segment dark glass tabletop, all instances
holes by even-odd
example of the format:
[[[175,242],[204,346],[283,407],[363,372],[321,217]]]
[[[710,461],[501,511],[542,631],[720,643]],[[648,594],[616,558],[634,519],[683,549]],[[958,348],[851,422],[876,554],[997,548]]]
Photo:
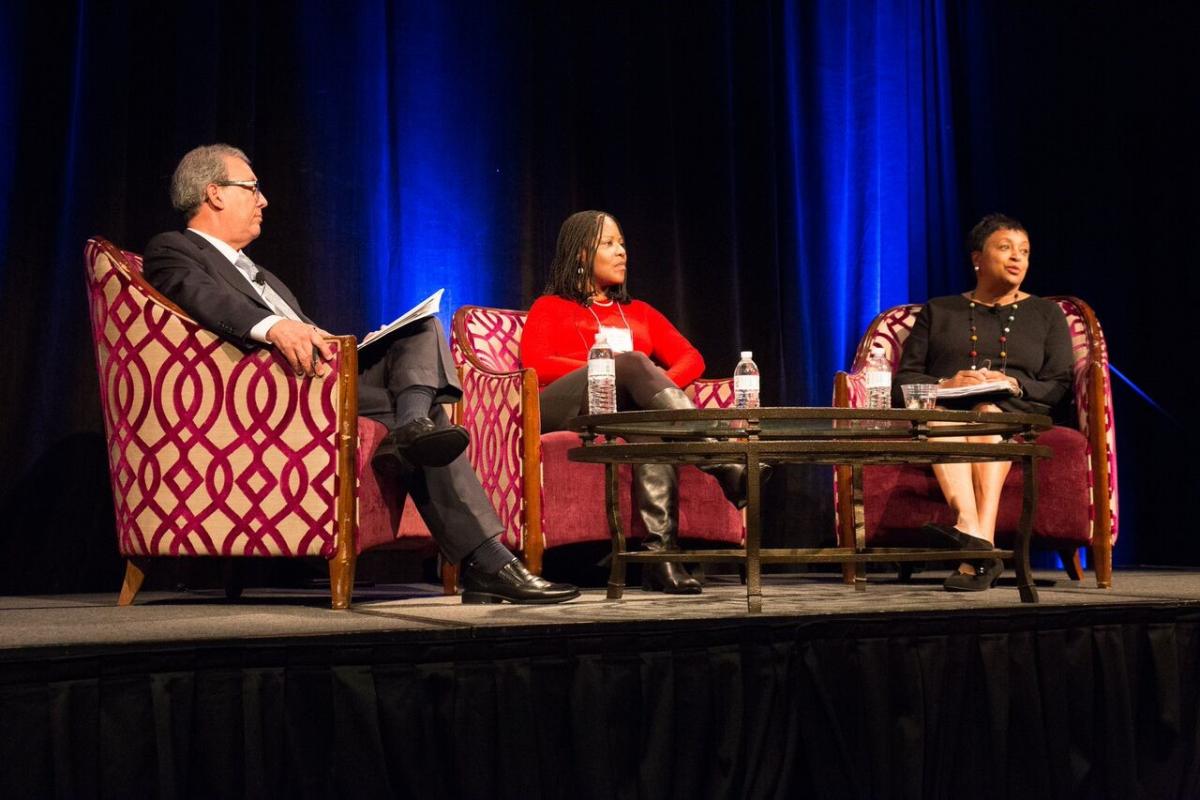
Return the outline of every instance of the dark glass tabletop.
[[[757,439],[761,441],[784,440],[823,440],[927,439],[950,437],[997,435],[1006,438],[1017,436],[1030,439],[1052,427],[1052,421],[1043,415],[996,412],[891,409],[882,410],[811,407],[771,407],[755,409],[707,409],[632,411],[601,415],[583,415],[568,421],[568,429],[581,434],[586,441],[596,436],[615,437],[655,437],[678,441]]]

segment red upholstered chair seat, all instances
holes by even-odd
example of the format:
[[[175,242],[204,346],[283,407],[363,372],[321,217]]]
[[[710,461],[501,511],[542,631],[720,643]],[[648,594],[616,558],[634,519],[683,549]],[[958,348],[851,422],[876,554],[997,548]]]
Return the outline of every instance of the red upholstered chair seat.
[[[359,553],[375,548],[406,549],[434,552],[437,548],[428,529],[410,498],[396,483],[386,482],[380,483],[370,463],[370,458],[378,444],[387,434],[386,426],[370,418],[358,417],[358,446],[356,450],[356,468],[358,476],[358,495],[357,500],[358,526],[356,544]]]
[[[1117,480],[1115,438],[1106,345],[1093,311],[1082,301],[1072,297],[1053,297],[1067,318],[1075,355],[1074,390],[1078,428],[1056,427],[1037,438],[1039,443],[1050,447],[1054,455],[1038,465],[1038,505],[1033,524],[1034,546],[1061,551],[1071,577],[1080,578],[1077,548],[1091,547],[1098,586],[1111,586],[1111,547],[1117,538]],[[930,469],[922,467],[882,466],[865,468],[863,479],[863,509],[867,543],[875,546],[927,544],[918,531],[926,521],[954,524],[954,517]],[[834,406],[864,407],[866,394],[863,369],[872,345],[882,345],[895,369],[921,305],[909,305],[892,308],[878,315],[860,343],[852,371],[835,376]],[[997,524],[997,540],[1001,547],[1012,544],[1019,521],[1023,485],[1020,465],[1016,463],[1005,481]],[[835,503],[839,538],[844,546],[854,543],[853,516],[848,497],[840,494]]]
[[[1039,501],[1034,523],[1042,547],[1071,548],[1089,545],[1089,489],[1087,478],[1086,440],[1077,430],[1058,426],[1039,437],[1038,442],[1051,448],[1055,456],[1038,464]],[[864,474],[863,500],[868,544],[919,545],[927,542],[919,533],[921,526],[930,521],[953,525],[954,517],[930,469],[888,467],[866,467]],[[1000,546],[1011,544],[1019,521],[1022,493],[1022,469],[1019,463],[1014,465],[1004,485],[997,527]]]
[[[129,560],[120,603],[131,603],[141,584],[145,559],[160,556],[317,556],[329,560],[334,608],[349,605],[356,554],[371,547],[404,543],[433,549],[432,539],[416,515],[403,513],[405,498],[393,487],[380,487],[367,463],[385,428],[377,423],[356,417],[356,353],[354,337],[334,337],[333,374],[324,379],[298,379],[273,349],[244,352],[201,327],[141,278],[141,257],[94,237],[85,248],[86,278],[109,456],[119,552]]]
[[[581,440],[572,432],[540,433],[540,403],[535,372],[520,365],[519,344],[526,312],[466,305],[454,314],[451,344],[465,391],[458,418],[471,434],[470,458],[506,527],[505,544],[522,552],[531,570],[540,571],[543,548],[587,541],[608,541],[610,537],[604,506],[604,466],[571,462],[565,454]],[[680,534],[682,538],[740,545],[744,534],[741,514],[726,501],[715,480],[689,465],[680,469]],[[732,380],[699,381],[686,389],[699,407],[729,407],[732,403]],[[621,516],[627,535],[637,538],[644,532],[641,522],[631,511],[628,467],[620,469]]]

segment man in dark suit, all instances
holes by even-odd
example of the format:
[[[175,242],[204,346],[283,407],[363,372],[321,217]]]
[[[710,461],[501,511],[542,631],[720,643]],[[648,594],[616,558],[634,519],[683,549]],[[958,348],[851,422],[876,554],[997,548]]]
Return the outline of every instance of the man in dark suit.
[[[503,528],[463,452],[469,440],[465,429],[450,424],[440,404],[457,400],[462,395],[442,327],[436,318],[427,318],[398,332],[365,353],[359,376],[359,413],[381,421],[390,431],[372,458],[373,468],[389,479],[402,481],[447,559],[461,564],[464,603],[555,603],[576,597],[579,591],[571,585],[550,583],[533,575],[497,540]],[[240,348],[275,347],[297,374],[320,379],[329,374],[332,351],[322,337],[329,335],[305,316],[295,296],[275,275],[253,263],[242,250],[259,236],[267,200],[244,152],[226,144],[195,148],[181,160],[172,178],[171,195],[174,207],[185,216],[187,231],[158,234],[145,248],[144,275],[151,284],[204,325]]]

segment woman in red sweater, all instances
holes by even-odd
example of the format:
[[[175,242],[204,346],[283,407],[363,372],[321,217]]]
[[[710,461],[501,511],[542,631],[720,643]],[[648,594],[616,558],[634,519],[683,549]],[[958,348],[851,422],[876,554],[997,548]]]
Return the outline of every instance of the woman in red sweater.
[[[705,362],[697,349],[659,312],[644,302],[630,299],[626,286],[627,255],[619,223],[608,213],[593,210],[574,213],[561,227],[545,293],[531,306],[521,339],[521,363],[537,372],[540,387],[542,432],[562,430],[569,419],[587,410],[587,354],[602,326],[614,352],[618,409],[690,409],[694,406],[681,389],[702,375]],[[634,504],[648,531],[642,546],[653,551],[678,550],[677,474],[673,465],[641,464],[633,466]],[[682,564],[662,561],[643,570],[643,588],[674,593],[700,593],[701,585]],[[734,464],[701,468],[718,479],[725,496],[739,508],[745,505],[745,469]]]

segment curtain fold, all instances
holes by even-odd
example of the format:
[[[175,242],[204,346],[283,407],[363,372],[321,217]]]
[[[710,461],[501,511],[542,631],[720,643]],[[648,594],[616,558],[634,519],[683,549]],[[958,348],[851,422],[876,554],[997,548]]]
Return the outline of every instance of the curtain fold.
[[[829,622],[818,629],[766,624],[717,633],[575,632],[492,641],[492,658],[474,642],[443,637],[433,649],[414,643],[226,648],[217,664],[202,646],[177,646],[113,660],[60,660],[52,675],[0,664],[0,781],[12,795],[52,793],[64,797],[388,796],[495,797],[959,797],[966,787],[982,798],[1190,796],[1200,787],[1196,682],[1179,680],[1200,670],[1200,620],[1193,609],[1142,609],[1131,616],[1057,623],[1026,614],[1018,625],[983,619],[956,626],[949,617]]]

